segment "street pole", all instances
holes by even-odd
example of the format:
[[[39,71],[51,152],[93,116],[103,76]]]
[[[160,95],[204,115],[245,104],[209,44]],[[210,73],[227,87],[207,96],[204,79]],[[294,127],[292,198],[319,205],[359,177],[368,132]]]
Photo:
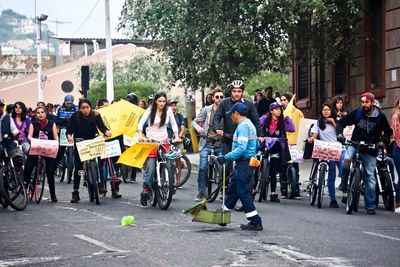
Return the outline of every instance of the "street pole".
[[[41,22],[39,18],[36,18],[37,26],[36,38],[37,54],[37,76],[38,96],[38,101],[36,102],[43,101],[43,97],[42,80],[42,68],[41,49]]]
[[[111,32],[110,27],[111,29],[110,16],[110,5],[109,0],[105,0],[105,4],[106,30],[106,77],[107,91],[106,89],[107,94],[107,98],[109,102],[113,101],[114,99],[113,77],[113,70],[112,53]]]

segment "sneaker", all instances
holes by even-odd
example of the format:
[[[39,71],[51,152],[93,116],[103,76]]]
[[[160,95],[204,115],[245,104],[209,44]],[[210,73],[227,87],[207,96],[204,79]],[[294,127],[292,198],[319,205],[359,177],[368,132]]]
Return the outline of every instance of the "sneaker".
[[[247,223],[249,224],[241,224],[240,227],[242,230],[255,231],[262,231],[263,229],[263,228],[262,224],[255,224],[251,222]]]
[[[147,206],[147,201],[149,197],[149,190],[147,188],[143,188],[143,190],[140,195],[140,202],[141,206],[145,206],[143,207]]]
[[[72,194],[72,198],[70,202],[73,203],[78,203],[80,201],[79,192],[80,191],[73,191]]]
[[[274,202],[279,203],[280,201],[279,197],[278,199],[278,194],[270,194],[270,202]]]
[[[394,213],[400,214],[400,203],[399,203],[395,205],[395,208]]]
[[[287,194],[281,194],[281,199],[288,199],[288,198]]]
[[[204,194],[200,192],[199,192],[195,199],[196,202],[199,202],[203,200],[204,198]]]
[[[339,208],[339,206],[336,200],[331,200],[329,207],[332,208]]]
[[[375,209],[367,209],[367,214],[370,215],[376,215],[376,213]]]

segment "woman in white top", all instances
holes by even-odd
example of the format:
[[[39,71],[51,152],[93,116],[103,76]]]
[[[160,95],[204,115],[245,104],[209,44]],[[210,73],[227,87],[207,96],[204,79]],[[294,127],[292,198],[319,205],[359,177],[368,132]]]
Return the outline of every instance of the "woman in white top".
[[[173,141],[175,142],[179,142],[178,129],[172,110],[167,105],[167,98],[165,92],[159,92],[154,96],[154,100],[152,104],[145,112],[141,118],[138,125],[138,129],[139,141],[144,142],[149,140],[159,142],[167,140],[168,136],[167,125],[171,124],[175,137]],[[157,148],[149,156],[146,161],[144,166],[143,185],[143,190],[141,194],[140,203],[142,206],[146,206],[148,201],[152,178],[155,172],[156,158],[156,154]],[[147,122],[146,134],[143,133],[143,129],[146,122]]]

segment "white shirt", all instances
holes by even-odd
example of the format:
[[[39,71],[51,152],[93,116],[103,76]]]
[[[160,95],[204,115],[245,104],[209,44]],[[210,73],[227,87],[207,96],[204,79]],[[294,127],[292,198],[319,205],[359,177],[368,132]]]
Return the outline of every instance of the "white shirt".
[[[159,142],[166,140],[168,137],[167,125],[170,123],[174,132],[178,132],[178,128],[172,111],[169,107],[167,110],[167,115],[166,120],[163,126],[160,127],[161,119],[157,114],[156,114],[153,125],[150,124],[150,119],[151,107],[149,107],[142,116],[139,122],[138,126],[138,130],[143,131],[143,127],[145,122],[147,121],[148,125],[146,129],[146,135],[147,139],[153,140]]]

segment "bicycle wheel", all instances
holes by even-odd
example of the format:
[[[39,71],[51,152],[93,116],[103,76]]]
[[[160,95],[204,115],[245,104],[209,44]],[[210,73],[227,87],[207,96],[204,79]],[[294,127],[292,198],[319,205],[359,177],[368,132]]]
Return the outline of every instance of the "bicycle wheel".
[[[9,206],[18,211],[24,210],[26,208],[28,200],[26,189],[24,185],[23,178],[23,171],[22,167],[13,169],[12,165],[6,164],[6,170],[0,176],[0,194],[2,194],[3,198]]]
[[[265,159],[262,161],[261,170],[259,174],[260,175],[261,175],[260,181],[258,186],[258,190],[257,190],[259,194],[258,198],[258,202],[262,202],[262,201],[267,199],[269,183],[269,168],[268,163],[266,159]]]
[[[318,187],[318,200],[317,204],[318,208],[322,208],[323,201],[323,197],[325,185],[325,178],[327,170],[327,168],[326,164],[322,163],[319,168]]]
[[[181,171],[180,178],[180,182],[175,186],[179,187],[183,186],[188,180],[190,178],[191,172],[192,167],[190,162],[186,155],[182,155],[179,162],[180,162]],[[178,173],[177,171],[176,173]]]
[[[318,189],[317,182],[317,176],[318,172],[317,170],[318,166],[316,164],[315,169],[313,175],[311,179],[312,179],[310,187],[310,193],[309,191],[310,197],[310,205],[313,206],[314,206],[317,196]]]
[[[45,184],[46,176],[45,167],[45,163],[43,159],[41,163],[39,161],[36,165],[36,170],[34,182],[34,189],[35,201],[36,203],[40,203],[41,200],[43,195]]]
[[[100,205],[99,198],[98,177],[97,168],[98,170],[96,162],[94,160],[90,160],[88,164],[88,173],[90,178],[88,179],[91,181],[89,186],[89,182],[88,184],[88,188],[91,187],[92,195],[96,205]]]
[[[70,183],[71,183],[74,169],[74,162],[73,147],[67,147],[67,153],[66,164],[67,182]],[[64,170],[64,175],[65,173],[65,168]]]
[[[387,171],[380,173],[381,178],[383,183],[382,184],[383,188],[382,197],[385,209],[389,211],[392,211],[394,208],[394,191],[393,184],[391,178],[391,177]]]
[[[346,212],[347,214],[351,214],[353,210],[357,213],[358,207],[359,193],[360,193],[359,189],[360,185],[360,171],[359,167],[355,167],[354,171],[350,176],[350,188],[347,199],[346,206]]]
[[[27,190],[27,194],[30,201],[32,201],[34,196],[35,190],[35,186],[34,186],[36,182],[35,183],[36,170],[36,166],[35,166],[32,174],[31,177]]]
[[[206,187],[207,193],[206,197],[209,198],[208,202],[212,202],[215,201],[218,196],[218,192],[215,192],[215,190],[218,190],[222,175],[222,171],[221,167],[218,163],[214,162],[213,164],[208,166],[207,174],[208,172],[208,177],[206,177]]]
[[[297,197],[296,196],[297,178],[297,174],[295,169],[293,166],[289,166],[287,170],[287,179],[288,195],[291,198]]]
[[[3,198],[2,193],[1,191],[0,194],[0,204],[3,208],[7,208],[8,206],[7,201]],[[0,168],[0,176],[3,176],[4,170],[3,172],[3,168]]]
[[[167,210],[169,207],[171,202],[174,189],[173,180],[173,172],[170,164],[168,164],[162,163],[164,164],[160,164],[160,175],[158,178],[158,182],[156,185],[156,195],[158,206],[163,210]]]

